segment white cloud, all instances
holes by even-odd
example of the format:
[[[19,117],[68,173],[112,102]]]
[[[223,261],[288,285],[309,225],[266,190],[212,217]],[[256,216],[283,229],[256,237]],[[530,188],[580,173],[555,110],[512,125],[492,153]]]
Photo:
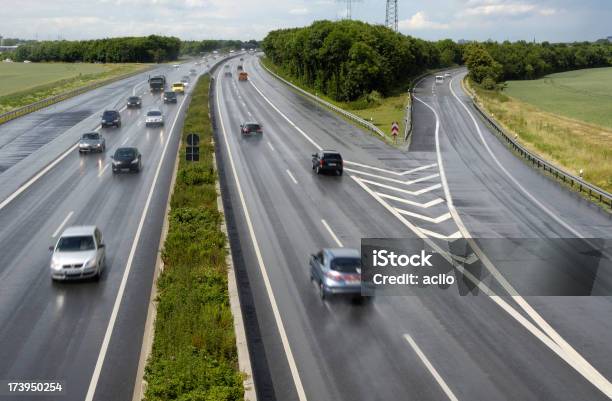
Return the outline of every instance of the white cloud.
[[[449,24],[436,22],[427,19],[426,15],[423,11],[419,11],[410,18],[410,19],[399,21],[398,25],[400,29],[407,30],[435,29],[438,30],[448,29],[450,26]]]
[[[468,0],[465,9],[457,14],[461,17],[470,16],[479,16],[492,17],[496,16],[505,17],[511,17],[537,15],[547,16],[555,14],[557,10],[550,8],[540,8],[537,4],[524,2],[518,2],[503,0]]]
[[[290,14],[295,15],[305,15],[309,13],[309,10],[305,7],[301,7],[303,8],[294,8],[290,10],[289,11]]]

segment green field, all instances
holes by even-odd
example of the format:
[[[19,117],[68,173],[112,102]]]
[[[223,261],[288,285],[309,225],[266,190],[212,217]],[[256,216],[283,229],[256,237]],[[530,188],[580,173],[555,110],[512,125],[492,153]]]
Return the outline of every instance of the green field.
[[[529,81],[509,81],[508,86],[504,92],[508,95],[535,106],[542,110],[608,128],[612,128],[612,68],[587,69],[549,75],[541,79]]]
[[[0,96],[3,96],[28,90],[39,86],[44,85],[58,81],[77,77],[81,74],[97,74],[105,72],[111,69],[110,66],[102,64],[78,63],[31,63],[27,64],[14,62],[12,63],[6,63],[2,62],[0,65]]]

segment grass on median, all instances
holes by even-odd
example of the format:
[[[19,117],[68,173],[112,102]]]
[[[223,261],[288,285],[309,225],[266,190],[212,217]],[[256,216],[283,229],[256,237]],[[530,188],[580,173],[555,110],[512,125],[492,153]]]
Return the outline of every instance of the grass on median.
[[[183,128],[179,167],[172,197],[169,218],[169,229],[162,253],[165,268],[158,280],[158,301],[153,348],[145,372],[146,388],[145,401],[231,401],[243,399],[243,378],[238,368],[233,319],[229,304],[226,257],[226,239],[220,227],[222,216],[217,209],[217,195],[215,187],[217,176],[213,163],[212,129],[208,113],[208,92],[210,80],[207,75],[200,78],[196,85]],[[185,140],[188,133],[200,133],[200,162],[185,162]]]
[[[533,152],[577,176],[580,170],[584,170],[583,179],[609,192],[612,191],[612,130],[607,128],[568,118],[558,114],[545,111],[532,104],[521,101],[498,91],[489,91],[468,82],[468,83],[485,109],[510,132],[517,134],[521,143]]]
[[[0,63],[0,114],[80,87],[146,69],[147,64],[104,64],[82,63]]]
[[[393,96],[384,97],[376,94],[369,95],[369,99],[362,99],[352,102],[338,102],[323,94],[317,93],[320,98],[360,117],[371,122],[379,128],[391,139],[391,124],[396,120],[399,124],[399,136],[402,137],[405,127],[405,115],[409,100],[407,89],[401,93]],[[262,63],[273,72],[295,85],[311,93],[316,94],[314,89],[291,77],[281,68],[275,65],[268,59],[262,58]]]

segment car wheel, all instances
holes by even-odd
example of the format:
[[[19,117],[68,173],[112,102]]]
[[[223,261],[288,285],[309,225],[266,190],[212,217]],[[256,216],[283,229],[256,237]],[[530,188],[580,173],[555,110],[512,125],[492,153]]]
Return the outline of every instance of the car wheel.
[[[99,281],[101,277],[101,269],[99,268],[97,272],[94,276],[94,278],[93,276],[94,281]]]
[[[339,170],[337,170],[337,174],[340,176],[344,175],[343,174],[343,170],[341,169]]]
[[[320,282],[319,285],[319,295],[321,300],[324,300],[326,297],[326,292],[324,286],[322,282]]]
[[[318,165],[315,169],[315,173],[318,175],[321,173],[320,168]]]

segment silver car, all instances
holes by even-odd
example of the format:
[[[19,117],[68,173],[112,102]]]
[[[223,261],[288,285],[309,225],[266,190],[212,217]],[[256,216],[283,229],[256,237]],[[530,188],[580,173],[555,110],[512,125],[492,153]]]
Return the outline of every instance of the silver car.
[[[163,115],[161,111],[157,109],[153,109],[148,112],[145,118],[145,125],[146,127],[153,126],[163,126],[164,124],[164,120]]]
[[[310,262],[310,278],[319,286],[319,294],[322,300],[331,294],[342,294],[356,296],[361,296],[361,260],[360,253],[357,249],[341,248],[324,248],[316,254],[311,255]]]
[[[105,246],[100,230],[94,226],[74,226],[64,230],[57,242],[56,245],[49,248],[53,253],[52,254],[50,265],[51,277],[54,280],[69,280],[90,278],[99,279],[105,265]]]
[[[106,146],[105,139],[102,135],[97,132],[90,132],[82,135],[80,140],[78,146],[79,153],[92,152],[104,152]]]

